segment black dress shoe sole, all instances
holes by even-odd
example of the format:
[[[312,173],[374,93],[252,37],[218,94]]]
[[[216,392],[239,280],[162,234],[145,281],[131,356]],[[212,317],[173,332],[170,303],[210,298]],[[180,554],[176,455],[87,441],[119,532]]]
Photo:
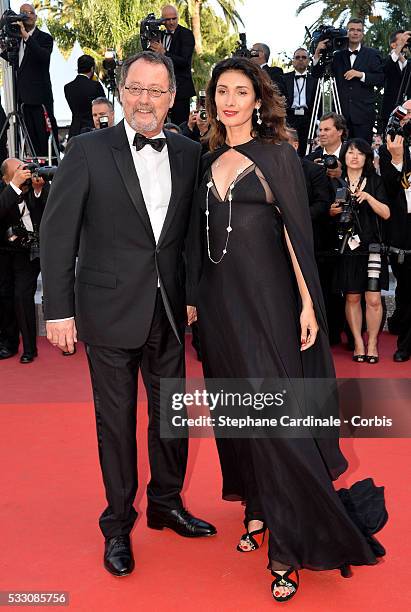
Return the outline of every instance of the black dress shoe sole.
[[[185,530],[180,530],[178,526],[173,524],[174,525],[167,524],[166,522],[160,521],[156,519],[151,519],[147,518],[147,526],[151,529],[158,530],[162,530],[165,528],[172,530],[179,535],[183,537],[193,538],[206,537],[210,537],[216,535],[217,531],[206,533],[190,533]]]

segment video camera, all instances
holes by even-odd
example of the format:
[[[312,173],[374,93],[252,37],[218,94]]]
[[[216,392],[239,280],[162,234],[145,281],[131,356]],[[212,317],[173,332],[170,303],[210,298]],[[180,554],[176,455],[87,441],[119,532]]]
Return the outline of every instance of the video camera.
[[[24,22],[28,20],[28,15],[24,14],[16,14],[13,10],[9,9],[2,14],[0,21],[0,46],[3,51],[7,51],[8,56],[7,58],[9,62],[13,64],[18,61],[18,54],[21,36],[20,26],[16,23],[20,21]]]
[[[402,106],[397,106],[392,112],[388,120],[385,134],[387,139],[388,134],[393,140],[397,135],[404,137],[404,143],[407,147],[411,145],[411,120],[401,125],[401,121],[408,115],[407,110]]]
[[[347,185],[336,189],[336,197],[335,201],[342,206],[342,211],[339,217],[337,228],[337,232],[338,238],[341,242],[340,247],[337,249],[339,254],[343,254],[349,238],[353,236],[356,232],[361,232],[361,225],[359,219],[357,210],[358,204],[356,196],[352,194]]]
[[[347,49],[349,44],[347,32],[346,28],[335,28],[331,25],[321,25],[311,34],[307,27],[306,30],[310,36],[310,43],[309,50],[311,55],[314,55],[317,47],[319,43],[325,40],[328,40],[326,47],[321,53],[320,61],[323,65],[327,65],[331,64],[335,52],[342,50]]]
[[[140,37],[141,43],[143,50],[149,50],[151,41],[160,42],[161,40],[161,35],[160,26],[164,25],[167,20],[162,18],[158,19],[156,18],[154,13],[150,13],[146,18],[141,21],[140,28]]]
[[[232,52],[232,57],[241,57],[250,59],[250,58],[259,56],[259,52],[255,50],[248,50],[247,45],[246,33],[239,33],[239,40],[235,49],[233,53]]]

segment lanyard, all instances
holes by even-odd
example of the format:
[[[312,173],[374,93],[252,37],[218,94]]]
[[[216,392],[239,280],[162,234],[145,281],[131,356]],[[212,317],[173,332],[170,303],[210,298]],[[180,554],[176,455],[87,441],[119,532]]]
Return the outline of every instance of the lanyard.
[[[299,79],[295,78],[295,85],[297,89],[298,95],[298,107],[301,108],[301,95],[304,89],[306,81],[306,78]],[[302,80],[302,84],[300,89],[299,85],[298,80]]]

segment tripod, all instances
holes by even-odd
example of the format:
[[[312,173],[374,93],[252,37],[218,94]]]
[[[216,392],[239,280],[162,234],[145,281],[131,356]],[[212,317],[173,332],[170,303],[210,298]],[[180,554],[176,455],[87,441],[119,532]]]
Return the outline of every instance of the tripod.
[[[337,87],[335,79],[331,72],[331,63],[327,62],[325,65],[325,71],[323,76],[318,81],[315,94],[312,114],[311,116],[307,143],[306,156],[310,153],[312,145],[314,140],[316,127],[316,121],[319,114],[320,106],[323,108],[322,113],[331,112],[334,108],[336,113],[341,114],[341,106]]]

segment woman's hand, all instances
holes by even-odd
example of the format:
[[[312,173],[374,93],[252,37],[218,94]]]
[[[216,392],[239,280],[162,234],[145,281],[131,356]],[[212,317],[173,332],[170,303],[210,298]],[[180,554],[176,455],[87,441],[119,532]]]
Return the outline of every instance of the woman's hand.
[[[197,321],[197,311],[195,306],[187,305],[187,321],[189,326],[193,325],[191,324]]]
[[[361,203],[365,201],[370,204],[372,202],[370,201],[374,199],[368,192],[364,191],[360,191],[355,194],[358,203]]]
[[[335,215],[341,214],[342,210],[340,203],[336,202],[334,202],[331,206],[329,210],[329,215],[332,217],[337,216]]]
[[[300,316],[301,332],[301,351],[306,350],[314,345],[317,335],[319,327],[316,318],[314,309],[311,303],[307,305],[303,306],[302,311]]]

